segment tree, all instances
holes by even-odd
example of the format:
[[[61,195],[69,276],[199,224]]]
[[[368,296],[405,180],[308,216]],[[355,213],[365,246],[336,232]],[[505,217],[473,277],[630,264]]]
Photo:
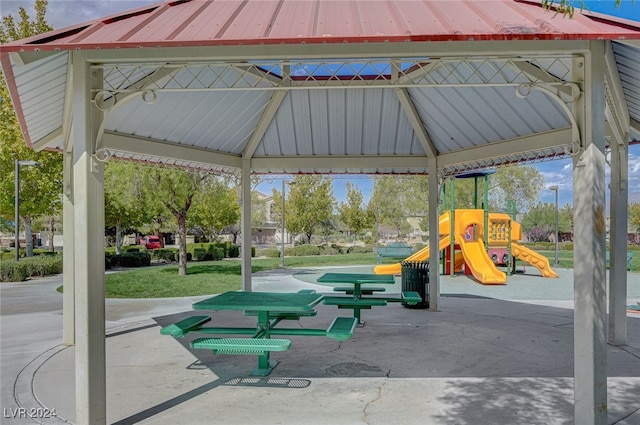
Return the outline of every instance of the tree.
[[[62,155],[50,152],[35,152],[26,146],[18,121],[11,104],[7,86],[4,77],[0,80],[0,139],[2,143],[0,147],[0,214],[7,219],[12,216],[15,206],[14,192],[15,172],[15,160],[40,162],[41,166],[37,169],[21,170],[20,205],[20,221],[25,225],[27,256],[33,255],[32,234],[32,224],[35,219],[43,215],[56,216],[61,208],[62,176]],[[3,16],[0,28],[0,44],[46,32],[52,29],[45,20],[47,0],[36,0],[34,7],[37,16],[32,20],[25,8],[20,7],[18,21],[11,15]]]
[[[573,18],[576,6],[576,0],[542,0],[542,6],[547,10],[554,10],[557,14],[561,14],[565,17]],[[579,0],[578,4],[581,11],[586,7],[584,0]],[[620,8],[621,0],[614,0],[615,6]]]
[[[629,205],[628,210],[628,219],[630,226],[634,228],[638,232],[640,232],[640,203],[634,203]]]
[[[148,202],[155,202],[163,205],[169,211],[176,221],[178,229],[179,243],[179,275],[187,275],[187,258],[186,241],[187,217],[194,198],[201,188],[202,183],[206,179],[206,175],[188,171],[158,167],[147,167],[144,173],[144,195]]]
[[[361,191],[350,182],[347,182],[347,202],[341,202],[338,208],[338,215],[341,221],[345,223],[349,229],[355,233],[354,245],[358,233],[364,229],[372,226],[371,220],[371,216],[367,214],[365,206],[363,204],[363,195]]]
[[[291,234],[304,234],[307,238],[309,244],[315,227],[327,222],[331,219],[335,203],[335,199],[332,190],[331,179],[318,175],[302,175],[295,178],[291,184],[285,206],[285,226]],[[273,188],[272,192],[278,219],[281,220],[282,202],[282,193]]]
[[[555,232],[555,212],[556,214],[555,204],[551,203],[538,203],[525,214],[522,220],[522,226],[523,230],[527,235],[531,241],[549,240],[549,236]],[[558,229],[559,233],[567,233],[571,232],[573,211],[571,206],[567,204],[562,209],[558,211]]]
[[[238,202],[238,194],[236,188],[229,186],[228,182],[221,178],[212,178],[204,181],[201,190],[195,195],[189,222],[196,226],[201,227],[206,235],[214,239],[226,229],[238,223],[240,216],[240,206]]]
[[[491,204],[498,210],[505,207],[508,200],[514,201],[518,209],[523,210],[527,210],[535,205],[545,184],[544,179],[541,174],[535,167],[523,165],[521,166],[515,166],[501,167],[497,169],[495,174],[490,176],[490,190],[489,195]]]
[[[156,202],[145,203],[145,199],[142,195],[142,184],[141,173],[142,167],[136,165],[114,161],[109,161],[105,167],[104,185],[105,197],[105,225],[115,227],[116,249],[117,254],[121,253],[122,240],[121,236],[123,229],[137,227],[149,222],[161,212],[161,206]]]
[[[559,213],[559,232],[564,233],[573,233],[573,225],[574,211],[572,205],[567,203],[564,207],[560,208]]]
[[[399,176],[383,176],[375,181],[372,197],[368,207],[371,214],[375,217],[378,224],[389,226],[394,229],[399,237],[409,232],[411,227],[406,218],[410,215],[410,209],[407,205],[407,199],[415,195],[414,191],[408,189],[406,179],[409,177]]]

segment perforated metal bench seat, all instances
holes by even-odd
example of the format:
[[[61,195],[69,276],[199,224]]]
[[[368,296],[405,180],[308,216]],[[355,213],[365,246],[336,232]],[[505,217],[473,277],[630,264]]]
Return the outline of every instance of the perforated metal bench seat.
[[[178,338],[184,337],[187,333],[200,328],[203,324],[208,322],[211,320],[211,316],[192,316],[178,322],[174,324],[169,325],[161,329],[160,333],[163,335],[169,335]]]
[[[309,310],[307,311],[293,312],[289,312],[271,311],[268,315],[269,319],[292,320],[298,320],[302,317],[312,317],[317,315],[317,310]],[[249,316],[257,316],[259,311],[252,310],[244,310],[242,315]]]
[[[325,297],[323,301],[325,305],[336,305],[340,308],[348,308],[367,309],[373,306],[384,306],[388,303],[384,299],[372,298],[361,298],[357,299],[352,297],[344,296],[345,297],[335,296],[331,296],[329,297]]]
[[[383,287],[361,287],[361,294],[366,295],[371,295],[375,292],[384,292],[387,290]],[[347,287],[343,286],[339,286],[341,287],[334,287],[333,290],[335,292],[343,292],[348,295],[352,295],[354,292],[354,287],[352,286]]]
[[[326,337],[339,341],[344,341],[350,339],[353,335],[354,330],[356,325],[357,325],[358,321],[355,317],[339,317],[335,319],[327,330]]]
[[[412,291],[403,291],[402,293],[402,297],[404,302],[410,305],[419,303],[423,302],[423,300],[421,296],[418,292]]]
[[[291,341],[287,339],[244,338],[199,338],[191,342],[191,347],[195,349],[212,349],[214,354],[256,355],[263,355],[273,351],[287,351],[291,345]]]

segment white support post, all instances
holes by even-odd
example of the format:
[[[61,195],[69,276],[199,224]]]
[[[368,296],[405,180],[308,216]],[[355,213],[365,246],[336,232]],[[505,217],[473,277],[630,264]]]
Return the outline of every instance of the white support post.
[[[429,171],[428,181],[429,187],[428,191],[429,217],[429,247],[430,251],[429,268],[429,309],[433,311],[439,311],[439,306],[440,285],[439,278],[440,273],[439,260],[439,204],[438,200],[440,191],[438,181],[437,158],[430,158],[428,167]]]
[[[63,155],[63,249],[68,253],[74,253],[74,214],[73,191],[73,153],[70,141],[65,141],[65,150]],[[75,266],[74,255],[63,255],[63,345],[75,345],[75,277],[74,268]]]
[[[584,149],[574,160],[574,297],[575,301],[574,320],[574,423],[584,425],[603,425],[607,423],[607,351],[606,332],[607,326],[606,303],[605,258],[605,135],[604,60],[604,41],[592,41],[590,51],[583,57],[576,56],[573,64],[574,80],[583,82],[583,94],[574,104],[574,111]]]
[[[76,318],[76,423],[89,425],[106,424],[106,380],[105,323],[104,222],[104,166],[93,157],[98,129],[103,116],[91,101],[91,88],[101,88],[101,72],[90,69],[84,51],[73,51],[73,123],[72,136],[74,144],[73,153],[74,251],[75,306]]]
[[[252,291],[252,263],[251,252],[252,240],[251,211],[251,163],[249,159],[243,159],[241,182],[241,198],[242,202],[241,211],[242,264],[241,268],[242,286],[244,291]]]
[[[627,290],[627,264],[626,260],[627,248],[628,194],[628,141],[613,140],[611,154],[610,214],[610,257],[609,286],[610,290],[609,299],[609,343],[616,345],[627,345],[627,317],[626,312]]]

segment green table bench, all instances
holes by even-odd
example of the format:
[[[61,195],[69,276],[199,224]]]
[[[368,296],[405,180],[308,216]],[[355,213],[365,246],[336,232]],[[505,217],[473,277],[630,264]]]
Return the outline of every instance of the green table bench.
[[[382,287],[376,287],[362,286],[360,289],[361,295],[371,295],[377,292],[384,292],[387,290]],[[343,292],[348,295],[353,295],[355,291],[353,286],[344,287],[343,285],[338,287],[334,287],[333,290],[335,292]]]
[[[411,247],[403,243],[392,243],[387,246],[376,248],[376,251],[378,259],[378,263],[381,263],[382,258],[386,257],[391,258],[405,258],[413,254],[413,251]]]
[[[327,329],[291,328],[275,328],[276,324],[283,320],[292,320],[315,315],[315,311],[312,307],[322,301],[323,296],[309,290],[296,294],[237,292],[230,292],[209,299],[194,304],[195,309],[243,310],[244,315],[258,315],[258,326],[252,328],[230,327],[216,327],[202,326],[211,321],[211,316],[191,316],[161,329],[161,334],[180,338],[191,332],[218,335],[224,334],[249,335],[248,337],[206,337],[198,338],[191,342],[191,347],[195,349],[210,349],[215,354],[256,355],[258,359],[258,367],[252,371],[250,375],[267,376],[278,363],[270,360],[270,353],[289,350],[291,344],[291,340],[270,337],[278,335],[322,336],[339,341],[346,341],[352,337],[357,321],[355,317],[337,317]],[[245,311],[242,307],[249,307]]]
[[[632,251],[627,251],[627,261],[626,259],[627,265],[627,269],[628,271],[632,271],[632,267],[633,253]],[[609,266],[610,262],[610,252],[606,250],[606,265]]]
[[[352,309],[359,325],[365,324],[361,319],[361,309],[370,309],[374,306],[384,306],[388,303],[384,298],[363,297],[363,295],[370,295],[374,292],[384,292],[385,288],[381,286],[362,286],[365,285],[371,285],[394,284],[396,279],[391,275],[379,275],[368,273],[341,273],[332,272],[324,274],[317,279],[318,283],[328,283],[347,284],[350,286],[338,286],[336,290],[345,291],[349,291],[350,295],[340,296],[326,296],[322,302],[326,305],[334,305],[340,308]]]

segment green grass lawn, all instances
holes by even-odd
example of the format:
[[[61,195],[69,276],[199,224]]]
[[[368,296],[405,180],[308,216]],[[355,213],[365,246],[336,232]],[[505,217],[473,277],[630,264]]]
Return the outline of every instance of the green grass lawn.
[[[105,297],[110,298],[154,298],[196,296],[220,293],[228,291],[241,289],[241,264],[239,259],[235,260],[196,262],[187,263],[187,276],[178,276],[178,266],[174,264],[159,266],[154,266],[111,273],[107,274],[105,285]],[[344,265],[376,264],[376,256],[373,252],[365,254],[351,254],[324,256],[292,257],[285,258],[285,266],[290,267],[314,267]],[[280,268],[281,261],[279,258],[267,259],[252,259],[252,272],[256,272]]]
[[[187,267],[187,276],[178,276],[178,268],[175,264],[142,268],[110,273],[106,277],[106,289],[105,293],[107,298],[154,298],[196,296],[220,293],[241,288],[241,268],[240,259],[232,260],[201,262],[190,262]],[[314,267],[348,265],[376,265],[377,256],[373,253],[350,254],[323,256],[289,257],[285,258],[286,267]],[[252,260],[252,271],[256,272],[280,268],[281,260],[277,258],[261,258]],[[573,251],[559,250],[559,268],[573,268]],[[551,268],[555,267],[554,262],[555,252],[538,250],[536,251],[550,259]],[[640,251],[636,251],[634,256],[632,266],[634,271],[640,270]],[[386,258],[384,263],[393,263],[401,260]]]

